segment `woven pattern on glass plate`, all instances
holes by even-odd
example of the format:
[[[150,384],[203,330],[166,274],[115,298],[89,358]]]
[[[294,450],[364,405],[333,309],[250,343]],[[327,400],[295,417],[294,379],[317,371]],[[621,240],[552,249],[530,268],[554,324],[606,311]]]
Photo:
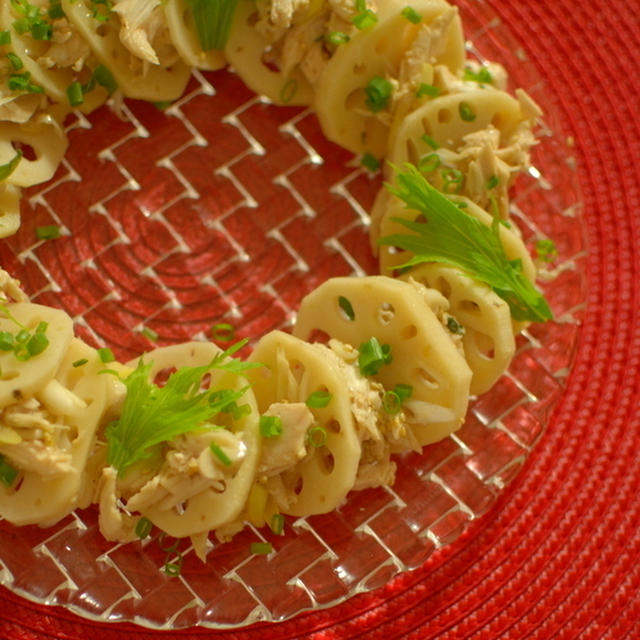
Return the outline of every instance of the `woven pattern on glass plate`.
[[[251,94],[231,72],[195,74],[184,96],[164,113],[147,103],[127,102],[119,115],[104,107],[87,119],[77,115],[68,125],[70,148],[54,180],[28,192],[20,233],[0,244],[0,264],[21,280],[34,301],[63,308],[73,316],[80,336],[94,345],[108,345],[123,360],[159,345],[208,337],[211,325],[228,321],[252,341],[272,329],[289,329],[301,297],[330,276],[376,273],[367,238],[368,211],[379,185],[347,152],[324,140],[310,111],[274,106]],[[583,277],[585,253],[579,222],[579,203],[570,146],[554,132],[560,129],[534,69],[522,51],[480,2],[461,3],[471,51],[505,63],[515,86],[524,86],[546,110],[542,143],[534,155],[534,169],[517,183],[512,211],[530,248],[547,235],[555,241],[559,257],[541,272],[556,321],[527,328],[519,338],[513,365],[490,393],[472,402],[465,425],[447,440],[399,459],[395,486],[352,493],[339,511],[323,516],[287,520],[284,537],[248,527],[231,542],[213,547],[204,565],[183,540],[178,546],[185,559],[180,577],[166,577],[161,568],[174,554],[156,532],[143,543],[116,546],[101,539],[95,509],[76,513],[49,529],[17,528],[0,521],[0,580],[6,587],[35,601],[62,605],[86,617],[109,621],[132,621],[148,627],[179,628],[197,624],[214,628],[242,626],[258,620],[283,620],[305,609],[329,606],[360,592],[378,588],[398,573],[420,566],[434,551],[456,539],[471,520],[484,514],[521,468],[561,396],[575,348],[585,297]],[[56,223],[64,233],[55,241],[36,241],[36,227]],[[270,556],[251,555],[250,544],[263,539],[274,544]]]

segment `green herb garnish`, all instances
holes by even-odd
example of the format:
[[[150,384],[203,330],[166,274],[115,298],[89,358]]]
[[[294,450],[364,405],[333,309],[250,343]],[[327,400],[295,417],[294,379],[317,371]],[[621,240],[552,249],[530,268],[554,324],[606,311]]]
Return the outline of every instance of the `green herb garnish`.
[[[325,445],[327,440],[327,432],[325,428],[320,426],[314,426],[308,429],[306,436],[307,443],[314,448],[319,448]]]
[[[370,171],[374,172],[378,170],[380,166],[380,163],[378,159],[370,153],[367,152],[362,156],[361,161],[361,165]]]
[[[355,313],[352,306],[351,302],[347,298],[343,296],[339,296],[338,303],[340,308],[348,320],[353,321],[355,318]]]
[[[11,487],[19,473],[19,471],[8,462],[6,460],[4,456],[0,454],[0,480],[4,486],[8,488]]]
[[[332,394],[327,391],[317,391],[310,394],[305,403],[307,407],[316,409],[323,408],[327,407],[330,403],[332,399]]]
[[[252,554],[261,555],[267,555],[273,551],[272,544],[267,542],[255,542],[250,545],[250,550]]]
[[[550,263],[556,258],[558,254],[557,249],[555,244],[552,240],[548,239],[541,239],[536,242],[535,247],[536,253],[539,259],[544,262]]]
[[[418,88],[416,92],[416,97],[420,98],[426,96],[432,97],[436,97],[440,94],[441,90],[437,87],[433,85],[425,83],[421,83]]]
[[[422,16],[411,6],[407,6],[401,11],[401,15],[413,24],[418,24],[422,20]]]
[[[463,79],[467,81],[474,81],[478,83],[490,84],[493,82],[493,78],[489,70],[485,67],[481,67],[478,72],[474,72],[471,68],[466,68],[464,72]]]
[[[333,31],[326,35],[325,41],[329,43],[334,45],[338,45],[348,43],[350,40],[350,36],[343,32],[337,31]]]
[[[509,304],[513,318],[517,320],[545,321],[552,318],[552,313],[545,298],[523,274],[521,261],[508,259],[499,236],[499,220],[495,217],[491,226],[487,226],[458,207],[428,183],[415,166],[406,163],[405,171],[397,173],[398,187],[387,185],[390,191],[407,205],[408,209],[416,211],[425,216],[427,222],[419,222],[398,218],[393,219],[414,233],[409,235],[397,234],[386,236],[378,240],[378,244],[397,247],[414,255],[401,267],[430,262],[438,262],[458,267],[475,279],[487,284]]]
[[[194,18],[200,44],[203,51],[209,51],[213,49],[222,50],[227,42],[231,28],[238,0],[185,0],[191,10]]]
[[[259,427],[261,435],[266,438],[276,437],[282,434],[283,430],[282,421],[280,417],[276,416],[261,415],[259,421]]]
[[[468,122],[473,122],[477,117],[471,105],[467,101],[463,101],[459,103],[458,109],[459,113],[462,120]]]
[[[115,468],[121,477],[132,464],[149,457],[151,448],[158,444],[169,441],[178,436],[191,431],[203,431],[214,427],[209,422],[223,407],[229,405],[229,396],[220,398],[219,390],[200,390],[202,378],[212,370],[220,370],[232,373],[241,373],[251,368],[262,366],[258,363],[247,363],[231,357],[235,352],[246,344],[245,340],[216,355],[208,365],[181,368],[174,372],[162,388],[149,381],[152,363],[146,364],[141,359],[135,370],[124,378],[119,377],[126,387],[127,393],[119,419],[110,423],[105,431],[108,444],[107,462]]]

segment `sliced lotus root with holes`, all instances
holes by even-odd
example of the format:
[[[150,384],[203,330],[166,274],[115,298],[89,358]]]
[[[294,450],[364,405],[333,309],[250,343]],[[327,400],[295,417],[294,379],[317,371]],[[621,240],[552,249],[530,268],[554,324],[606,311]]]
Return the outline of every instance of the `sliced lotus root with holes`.
[[[62,422],[70,439],[69,454],[69,469],[63,473],[54,475],[37,473],[33,471],[21,471],[9,489],[0,483],[0,515],[15,525],[37,524],[41,526],[51,526],[67,515],[78,506],[78,499],[82,489],[81,482],[85,465],[95,437],[96,431],[106,409],[106,381],[103,376],[88,376],[81,379],[73,387],[64,389],[65,393],[73,398],[78,408],[70,415],[56,416],[56,420]],[[2,453],[13,463],[10,444],[2,447]],[[57,343],[53,341],[44,353],[57,350]],[[53,445],[49,445],[45,449],[54,450]],[[53,455],[53,451],[49,451],[46,455]],[[34,364],[39,358],[33,358]]]
[[[257,19],[257,8],[254,0],[239,0],[235,13],[232,26],[224,52],[227,59],[246,86],[258,94],[264,95],[276,104],[299,105],[310,105],[313,99],[313,90],[303,74],[297,66],[289,74],[285,74],[274,61],[270,61],[268,57],[272,47],[268,41],[257,30],[254,26]]]
[[[390,0],[382,4],[377,12],[378,20],[374,28],[355,32],[347,46],[339,46],[323,70],[317,85],[314,106],[324,134],[330,140],[355,153],[361,154],[368,153],[380,158],[386,155],[391,117],[385,109],[375,112],[367,105],[366,88],[374,77],[397,79],[403,57],[410,49],[422,25],[428,25],[451,6],[442,0],[421,0],[411,4],[421,19],[416,25],[401,14],[407,3],[396,0]],[[451,31],[450,45],[445,47],[442,55],[446,58],[451,57],[462,62],[464,48],[460,23],[457,19]]]
[[[360,459],[361,448],[351,412],[351,402],[344,375],[340,370],[340,364],[332,353],[283,332],[274,331],[261,338],[250,358],[252,361],[264,363],[267,367],[251,370],[251,381],[260,411],[265,412],[272,404],[282,402],[305,402],[313,392],[324,391],[332,395],[327,407],[310,408],[314,418],[314,425],[327,437],[319,447],[308,446],[308,454],[290,471],[286,472],[285,483],[297,496],[296,501],[285,513],[298,516],[330,512],[339,505],[354,485]]]
[[[54,377],[64,358],[73,335],[73,326],[71,318],[63,311],[33,303],[19,302],[6,305],[6,308],[19,324],[4,316],[0,317],[0,332],[7,332],[14,335],[23,328],[33,333],[41,322],[47,323],[46,334],[49,344],[42,352],[25,360],[18,360],[14,351],[0,351],[0,407],[31,397]]]
[[[20,149],[23,155],[16,168],[7,179],[8,183],[21,187],[28,187],[48,181],[54,176],[68,146],[67,138],[60,124],[53,117],[46,115],[40,115],[28,123],[20,124],[9,122],[0,122],[0,164],[7,164],[16,154],[16,149]]]
[[[213,49],[208,51],[202,50],[192,9],[185,0],[165,0],[163,7],[171,40],[183,61],[189,66],[204,70],[216,70],[225,66],[226,61],[221,51]]]
[[[386,389],[392,389],[398,384],[407,384],[413,387],[412,396],[404,405],[419,443],[425,445],[442,439],[460,427],[464,419],[468,402],[471,370],[433,309],[443,301],[440,295],[414,285],[383,276],[370,276],[362,278],[342,277],[328,280],[302,300],[293,334],[302,339],[310,340],[317,331],[357,348],[374,336],[382,344],[390,344],[392,359],[390,364],[382,366],[374,377],[382,383]],[[350,303],[353,313],[345,313],[342,297]]]
[[[176,537],[184,537],[215,529],[235,519],[242,510],[253,482],[260,453],[259,415],[252,389],[247,388],[240,401],[249,406],[250,412],[235,420],[229,413],[216,415],[216,424],[226,427],[221,432],[230,431],[240,439],[243,446],[244,456],[232,475],[224,480],[224,488],[210,487],[185,500],[181,507],[168,509],[155,505],[140,510],[143,515],[169,535]],[[153,381],[178,368],[208,365],[221,351],[215,344],[202,342],[190,342],[156,349],[141,357],[152,364],[149,378]],[[213,369],[203,379],[203,387],[239,390],[248,386],[245,379],[229,372]],[[127,363],[131,367],[136,367],[137,361]]]
[[[169,101],[179,98],[185,89],[191,73],[191,69],[180,60],[166,66],[145,63],[134,57],[119,39],[120,23],[114,11],[106,21],[94,19],[90,0],[61,0],[61,5],[67,18],[89,45],[98,61],[108,68],[126,97],[156,102]]]
[[[20,59],[23,67],[19,70],[20,74],[28,73],[30,82],[35,85],[41,87],[53,101],[68,105],[67,88],[72,82],[77,81],[84,83],[89,80],[91,72],[87,67],[77,72],[70,67],[63,67],[47,68],[46,62],[48,51],[56,43],[47,39],[40,40],[32,38],[29,31],[20,34],[16,31],[14,24],[21,16],[12,6],[12,2],[8,1],[0,3],[0,31],[9,31],[12,40],[7,46],[10,51]],[[107,94],[104,89],[98,88],[86,95],[84,103],[78,107],[81,111],[90,112],[106,100]],[[40,10],[46,14],[46,10]]]
[[[406,116],[403,122],[398,126],[389,142],[387,158],[389,165],[401,166],[407,162],[418,165],[423,157],[433,153],[433,141],[440,147],[454,151],[460,146],[466,135],[492,127],[500,132],[500,146],[504,145],[515,132],[518,126],[525,118],[518,101],[507,93],[488,86],[480,89],[471,89],[437,97],[427,102]],[[444,184],[439,178],[442,172],[434,171],[433,176],[435,186],[442,190]]]
[[[515,341],[509,305],[485,284],[474,280],[457,268],[435,263],[420,265],[400,277],[404,280],[413,279],[426,287],[438,290],[449,302],[448,312],[464,330],[462,340],[465,358],[473,373],[469,392],[474,395],[483,393],[492,387],[509,365],[515,351]],[[454,332],[458,328],[454,324]]]

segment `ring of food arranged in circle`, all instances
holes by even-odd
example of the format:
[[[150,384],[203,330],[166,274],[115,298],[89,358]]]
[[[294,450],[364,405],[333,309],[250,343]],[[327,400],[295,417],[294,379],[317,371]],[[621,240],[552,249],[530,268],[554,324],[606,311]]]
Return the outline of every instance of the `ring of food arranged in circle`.
[[[244,340],[225,349],[198,341],[153,350],[126,364],[74,336],[72,319],[63,311],[30,303],[15,279],[0,270],[0,516],[15,524],[53,525],[76,509],[97,505],[100,529],[106,539],[125,543],[147,537],[152,526],[175,538],[190,537],[198,556],[205,560],[212,532],[222,544],[249,523],[282,533],[283,517],[321,514],[339,507],[350,491],[394,483],[397,456],[443,439],[462,426],[470,397],[487,392],[511,364],[518,332],[529,323],[552,319],[550,308],[535,284],[536,267],[510,214],[509,191],[518,175],[528,170],[539,108],[523,90],[507,93],[507,76],[501,65],[468,59],[459,11],[444,0],[114,0],[10,0],[0,8],[0,237],[10,237],[20,226],[20,190],[50,180],[67,150],[64,120],[74,109],[89,113],[106,102],[116,111],[127,97],[167,104],[182,96],[193,68],[215,70],[229,64],[248,87],[276,104],[312,106],[326,137],[358,156],[369,171],[382,170],[386,180],[370,212],[371,246],[380,263],[380,276],[330,278],[302,300],[291,334],[275,331],[261,337],[246,360],[237,356]]]

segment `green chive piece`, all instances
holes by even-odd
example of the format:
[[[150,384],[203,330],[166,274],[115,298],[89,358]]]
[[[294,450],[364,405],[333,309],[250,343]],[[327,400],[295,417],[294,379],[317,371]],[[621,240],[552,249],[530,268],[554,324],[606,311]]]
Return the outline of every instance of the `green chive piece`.
[[[374,172],[378,170],[380,166],[380,163],[378,159],[370,153],[367,152],[362,156],[361,161],[361,165],[368,169],[369,171]]]
[[[141,334],[149,340],[155,343],[158,339],[158,334],[152,329],[148,327],[143,327],[142,331],[141,329]]]
[[[135,528],[135,533],[139,539],[144,539],[148,537],[152,529],[153,525],[151,521],[147,518],[143,516],[138,521]]]
[[[41,226],[36,228],[36,237],[41,240],[47,240],[59,238],[61,236],[61,232],[60,228],[56,225],[47,225],[45,226]]]
[[[367,97],[365,101],[366,106],[374,113],[378,112],[386,108],[393,91],[393,85],[386,79],[380,76],[376,75],[369,82],[365,89],[365,93]]]
[[[311,446],[315,448],[319,448],[325,445],[327,440],[327,432],[325,428],[320,426],[314,426],[309,428],[307,432],[307,443]]]
[[[18,475],[19,471],[8,462],[6,460],[4,456],[0,454],[0,481],[8,488],[12,486],[15,480]]]
[[[18,165],[22,157],[22,152],[18,151],[14,157],[7,163],[0,166],[0,182],[5,180],[14,172]]]
[[[460,116],[462,120],[468,122],[472,122],[476,119],[476,115],[471,106],[468,102],[464,101],[459,103],[458,111]]]
[[[7,331],[2,331],[0,334],[0,351],[13,351],[15,348],[15,340],[14,335]]]
[[[210,443],[210,449],[214,455],[218,458],[220,462],[226,466],[231,466],[232,462],[228,455],[224,452],[220,446],[215,443]]]
[[[110,70],[105,65],[101,64],[94,69],[90,83],[96,83],[106,89],[109,94],[113,94],[117,90],[118,86],[114,77]]]
[[[77,368],[84,365],[88,363],[88,359],[84,358],[83,358],[73,362],[72,365],[74,368]]]
[[[361,344],[359,348],[359,353],[358,362],[360,371],[363,376],[369,376],[376,375],[382,366],[391,363],[392,358],[389,344],[381,345],[376,337],[371,337],[368,341]]]
[[[383,396],[383,407],[386,413],[393,415],[399,413],[402,407],[402,402],[398,395],[394,391],[386,390]]]
[[[67,87],[66,92],[69,103],[72,107],[76,107],[84,103],[84,94],[82,86],[79,81],[74,81]]]
[[[343,32],[338,31],[334,31],[326,35],[326,42],[334,45],[347,44],[350,40],[350,36]]]
[[[436,150],[439,148],[439,144],[431,137],[426,134],[425,134],[421,136],[421,140],[424,142],[434,150]]]
[[[490,190],[495,188],[499,183],[499,178],[495,175],[493,175],[487,180],[486,185],[487,190]]]
[[[413,390],[413,386],[401,383],[395,384],[394,391],[399,398],[403,401],[407,399],[412,396]]]
[[[280,99],[283,104],[289,104],[294,97],[298,89],[298,82],[294,79],[289,79],[283,86],[280,92]]]
[[[548,263],[553,261],[557,257],[558,253],[555,243],[549,239],[541,239],[536,242],[535,247],[536,253],[538,258],[544,262]]]
[[[250,544],[250,550],[252,554],[261,555],[267,555],[273,551],[272,544],[267,542],[255,542]]]
[[[10,31],[6,30],[2,31],[0,31],[0,46],[2,46],[7,45],[11,43],[11,35]]]
[[[36,332],[34,335],[32,335],[26,344],[27,349],[30,355],[31,356],[35,356],[43,352],[49,345],[49,340],[47,336],[43,333]]]
[[[261,415],[259,421],[259,427],[262,437],[269,438],[279,436],[283,433],[283,427],[281,418],[277,416],[273,416]]]
[[[158,110],[163,111],[164,111],[171,107],[173,103],[172,101],[156,101],[152,103]]]
[[[25,329],[21,329],[16,335],[15,338],[16,342],[20,343],[21,344],[25,344],[29,339],[31,335],[29,331]]]
[[[425,83],[421,83],[418,88],[416,92],[416,97],[420,98],[425,96],[434,97],[439,96],[441,91],[440,88],[430,84]]]
[[[102,363],[107,363],[115,361],[115,357],[111,349],[107,347],[97,349],[99,357]]]
[[[16,54],[12,53],[7,53],[7,57],[11,64],[14,70],[18,70],[22,69],[24,65],[23,64],[22,60]]]
[[[222,50],[226,45],[231,28],[238,0],[186,0],[192,12],[202,50],[209,51],[213,49]]]
[[[423,173],[430,173],[434,171],[439,167],[441,163],[440,156],[436,153],[431,153],[421,157],[417,165],[419,170]]]
[[[176,577],[180,575],[182,569],[183,559],[182,554],[178,554],[177,558],[175,562],[171,562],[167,561],[164,566],[164,570],[165,574],[171,577]]]
[[[285,520],[283,514],[277,513],[272,516],[270,523],[270,527],[272,531],[275,535],[282,535],[284,530]]]
[[[464,81],[474,81],[480,83],[492,84],[493,78],[489,70],[485,67],[481,67],[479,71],[475,72],[468,68],[465,69],[463,77]]]
[[[355,320],[355,313],[352,306],[351,302],[347,298],[343,296],[339,296],[338,301],[339,306],[348,320],[353,321]]]
[[[61,19],[65,17],[64,9],[62,9],[60,0],[50,0],[50,6],[48,10],[48,15],[52,20]]]
[[[453,316],[448,316],[446,324],[448,329],[451,333],[461,335],[465,333],[464,326],[459,323]]]
[[[305,403],[307,407],[316,409],[323,408],[327,407],[330,403],[332,399],[332,394],[327,391],[317,391],[310,394]]]
[[[365,10],[356,15],[352,17],[351,21],[357,29],[362,31],[370,28],[374,26],[378,23],[378,18],[375,12],[370,9],[365,9]]]
[[[401,15],[413,24],[417,24],[421,22],[422,17],[413,7],[407,6],[401,11]]]
[[[226,342],[231,341],[235,339],[235,330],[234,326],[229,323],[217,323],[211,327],[210,332],[212,337],[215,341]]]
[[[462,188],[464,180],[464,176],[460,170],[456,169],[444,169],[441,174],[444,183],[443,188],[444,193],[450,194],[451,193],[459,193]]]

